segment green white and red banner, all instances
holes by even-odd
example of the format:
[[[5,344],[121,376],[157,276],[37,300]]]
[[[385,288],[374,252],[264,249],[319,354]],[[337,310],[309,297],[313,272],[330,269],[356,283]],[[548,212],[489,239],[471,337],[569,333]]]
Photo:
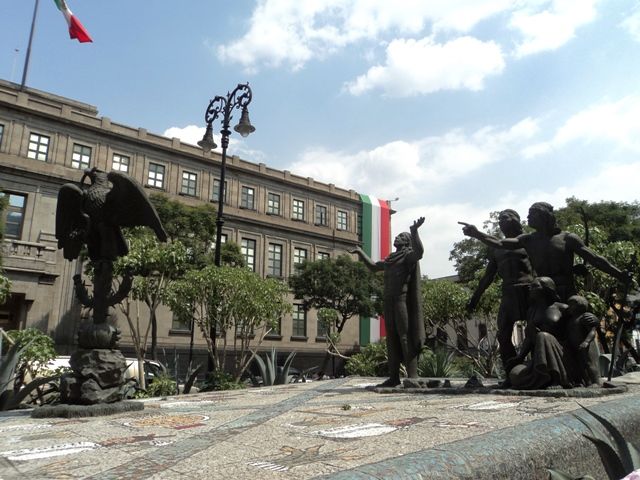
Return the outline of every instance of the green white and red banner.
[[[369,195],[359,194],[362,202],[362,232],[363,244],[362,248],[369,257],[375,262],[385,259],[389,254],[391,250],[391,228],[390,224],[391,214],[388,202]],[[386,336],[383,316],[375,318],[360,318],[360,345],[365,345],[376,342]]]
[[[63,14],[68,25],[70,38],[75,39],[82,43],[88,42],[92,42],[92,40],[85,28],[68,7],[65,0],[54,0],[57,7]]]

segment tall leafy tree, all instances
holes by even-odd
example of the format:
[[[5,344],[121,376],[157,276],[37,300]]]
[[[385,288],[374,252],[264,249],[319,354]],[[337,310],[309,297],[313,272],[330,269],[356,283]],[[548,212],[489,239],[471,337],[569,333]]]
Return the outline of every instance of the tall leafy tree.
[[[171,282],[181,276],[190,265],[188,251],[186,247],[178,240],[165,243],[158,242],[150,230],[143,227],[129,230],[127,236],[130,251],[128,255],[117,260],[114,270],[116,274],[131,274],[135,276],[130,296],[132,300],[144,302],[149,309],[149,320],[148,324],[151,330],[151,343],[150,354],[153,359],[157,361],[157,310],[160,304],[164,302],[168,288]],[[129,323],[139,361],[144,358],[147,334],[143,334],[139,327],[139,321],[133,322],[130,302],[127,298],[121,307]]]
[[[337,348],[339,337],[347,321],[354,316],[370,316],[382,311],[382,288],[381,277],[370,272],[364,264],[354,261],[349,255],[342,255],[335,258],[325,259],[312,262],[306,262],[299,266],[295,274],[290,277],[289,284],[296,299],[303,300],[305,309],[329,309],[335,311],[336,315],[325,315],[324,320],[329,328],[327,355],[321,369],[322,373],[326,369],[330,355],[341,355]]]
[[[178,240],[185,245],[194,268],[200,268],[213,262],[213,249],[212,241],[215,237],[216,229],[216,209],[210,204],[192,206],[185,203],[173,200],[163,194],[152,194],[149,199],[154,206],[170,240]]]
[[[277,279],[263,279],[253,272],[241,268],[208,266],[200,270],[191,270],[186,273],[183,279],[173,282],[168,292],[167,301],[174,313],[184,318],[194,318],[204,337],[216,370],[225,371],[228,349],[232,348],[235,352],[233,370],[236,380],[240,379],[265,337],[277,324],[282,316],[291,310],[291,306],[287,299],[288,290],[287,285]],[[211,338],[210,332],[214,324],[218,333],[216,340]]]

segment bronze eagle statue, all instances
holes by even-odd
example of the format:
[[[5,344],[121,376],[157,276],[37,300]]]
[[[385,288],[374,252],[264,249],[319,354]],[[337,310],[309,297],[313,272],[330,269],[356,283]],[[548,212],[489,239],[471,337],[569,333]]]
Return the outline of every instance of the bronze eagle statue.
[[[117,257],[125,256],[128,252],[128,246],[122,232],[121,227],[146,226],[153,229],[159,241],[166,242],[167,236],[155,209],[138,183],[127,175],[114,171],[107,173],[94,167],[85,170],[79,186],[72,183],[64,184],[59,191],[56,214],[56,228],[55,235],[58,241],[58,248],[62,248],[64,259],[71,260],[78,258],[83,245],[87,245],[89,258],[93,261],[115,261]],[[86,188],[84,184],[87,177],[92,183]]]

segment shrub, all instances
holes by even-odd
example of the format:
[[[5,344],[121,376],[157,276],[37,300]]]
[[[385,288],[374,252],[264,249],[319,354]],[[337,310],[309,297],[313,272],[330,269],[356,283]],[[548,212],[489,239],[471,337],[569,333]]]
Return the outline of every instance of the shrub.
[[[388,366],[388,359],[386,343],[384,341],[367,345],[362,348],[361,352],[353,355],[346,361],[345,369],[348,375],[371,376],[384,377],[389,375]]]
[[[147,396],[152,397],[159,397],[175,395],[178,393],[176,383],[174,379],[167,375],[159,375],[154,378],[153,382],[150,383],[147,388],[146,391]]]
[[[208,373],[206,379],[200,386],[199,391],[213,391],[228,390],[241,389],[245,388],[245,384],[237,382],[232,374],[219,370]]]
[[[443,378],[450,377],[457,374],[454,363],[454,353],[446,350],[445,348],[437,348],[433,351],[425,348],[421,353],[418,365],[418,372],[421,377],[439,377]]]

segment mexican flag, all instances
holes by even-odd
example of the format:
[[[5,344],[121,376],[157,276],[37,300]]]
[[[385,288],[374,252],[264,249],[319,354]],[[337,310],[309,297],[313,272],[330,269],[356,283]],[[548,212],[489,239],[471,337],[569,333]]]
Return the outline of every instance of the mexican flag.
[[[63,14],[68,25],[70,38],[75,39],[82,43],[88,42],[92,42],[92,40],[88,33],[79,20],[73,14],[67,5],[65,0],[54,0],[57,7]]]
[[[386,200],[381,200],[369,195],[359,194],[362,202],[362,232],[363,244],[362,248],[369,257],[375,262],[382,260],[388,256],[391,250],[391,233],[390,222],[391,214],[389,205]],[[360,318],[360,345],[366,345],[370,343],[374,343],[386,336],[383,316],[375,318]]]

